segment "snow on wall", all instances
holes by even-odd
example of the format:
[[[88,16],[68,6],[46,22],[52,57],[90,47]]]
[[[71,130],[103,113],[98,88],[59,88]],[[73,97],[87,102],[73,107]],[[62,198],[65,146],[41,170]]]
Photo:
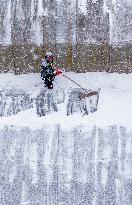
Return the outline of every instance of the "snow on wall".
[[[36,115],[37,115],[41,117],[53,112],[57,112],[58,110],[58,104],[62,103],[62,106],[65,107],[65,116],[71,115],[78,112],[82,113],[82,115],[87,115],[96,111],[97,111],[98,102],[99,96],[99,92],[95,93],[95,95],[87,97],[83,97],[81,100],[82,93],[83,93],[81,89],[72,89],[67,92],[71,93],[67,96],[68,99],[65,101],[66,97],[67,93],[66,92],[61,90],[56,92],[52,92],[46,89],[45,89],[40,92],[33,98],[23,90],[15,89],[2,89],[4,90],[0,90],[0,117],[7,117],[12,116],[21,112],[22,111],[26,111],[32,108],[36,109]]]
[[[124,204],[128,205],[132,204],[132,172],[132,133],[128,132],[125,127],[119,126],[111,126],[104,129],[95,126],[91,129],[81,126],[75,127],[68,131],[62,129],[60,125],[46,127],[44,124],[43,128],[33,131],[28,128],[6,127],[0,130],[1,143],[0,144],[0,189],[1,191],[0,204],[41,204],[49,204],[53,205],[64,204],[89,204],[93,205],[104,204],[115,204],[120,205]]]
[[[62,77],[55,80],[53,93],[55,94],[54,99],[58,107],[58,111],[42,117],[38,117],[33,109],[29,109],[12,116],[2,117],[0,119],[0,204],[8,205],[11,204],[15,205],[22,204],[56,205],[60,204],[95,205],[103,204],[122,205],[128,205],[132,204],[132,128],[132,114],[131,107],[132,97],[131,93],[132,87],[132,74],[127,74],[85,73],[86,74],[67,73],[67,76],[75,80],[85,88],[94,88],[101,87],[100,104],[98,111],[93,114],[82,117],[82,115],[65,116],[66,106],[61,106],[65,100],[64,90],[70,87],[74,90],[76,86]],[[39,74],[18,75],[6,74],[0,74],[0,86],[1,90],[11,89],[11,94],[16,92],[15,87],[22,94],[28,93],[33,98],[40,95],[40,90],[44,90]],[[17,95],[19,103],[21,100],[18,95]]]
[[[2,18],[1,25],[2,27],[0,35],[1,39],[1,45],[7,45],[11,44],[11,35],[17,34],[18,30],[25,29],[25,25],[29,29],[28,36],[30,32],[30,40],[27,36],[27,42],[34,43],[39,45],[43,43],[43,34],[42,23],[43,25],[42,19],[44,15],[46,17],[49,11],[48,4],[44,8],[44,3],[42,0],[34,1],[34,0],[26,2],[26,4],[19,0],[13,2],[11,0],[7,1],[1,1],[2,13]],[[131,0],[127,1],[122,1],[102,0],[104,13],[110,13],[110,38],[112,43],[120,43],[123,41],[127,41],[131,42],[132,40],[131,38],[125,38],[130,32],[128,29],[127,25],[131,19],[132,12],[131,5]],[[60,16],[60,20],[57,19],[57,39],[58,41],[62,41],[65,34],[65,25],[62,24],[62,20],[64,13]],[[80,0],[78,2],[79,8],[82,13],[87,14],[87,5],[88,1]],[[56,3],[56,8],[60,13],[59,8],[63,11],[62,6],[65,3],[59,0]],[[70,7],[71,12],[75,13],[75,7],[76,1],[72,1]],[[98,1],[91,1],[93,8],[97,2],[98,5]],[[60,38],[60,30],[64,31],[63,32]],[[11,31],[15,27],[16,27],[16,31]],[[53,17],[55,12],[51,11],[53,15]],[[24,34],[20,31],[22,36]],[[71,17],[75,18],[75,15]],[[74,19],[71,21],[76,21]],[[22,28],[17,28],[18,26]],[[26,29],[24,32],[28,31]],[[47,27],[48,30],[48,24]],[[53,37],[50,40],[51,41]],[[121,16],[120,14],[121,11]],[[14,40],[15,42],[15,37]],[[52,35],[53,36],[53,32]]]
[[[112,44],[121,44],[124,42],[132,42],[132,37],[130,40],[129,35],[130,34],[132,33],[129,31],[129,27],[127,25],[132,19],[132,9],[131,4],[132,6],[132,0],[127,1],[127,0],[120,1],[118,0],[105,0],[104,5],[104,10],[106,10],[109,12],[110,16],[110,39]],[[128,35],[127,39],[126,36],[126,35]]]
[[[1,42],[5,45],[10,45],[11,43],[11,0],[9,0],[7,8],[7,10],[3,23],[5,27],[4,29],[5,33],[3,38],[3,42]]]

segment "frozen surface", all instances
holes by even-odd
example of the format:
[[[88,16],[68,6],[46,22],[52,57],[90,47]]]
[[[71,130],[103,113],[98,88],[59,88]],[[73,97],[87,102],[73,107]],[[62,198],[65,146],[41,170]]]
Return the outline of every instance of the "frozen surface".
[[[89,125],[89,127],[93,127],[95,125],[102,128],[113,125],[121,125],[127,127],[128,129],[132,129],[132,111],[131,107],[132,97],[132,74],[122,74],[90,73],[80,74],[70,73],[66,73],[66,75],[88,90],[96,90],[101,87],[101,90],[99,96],[98,111],[82,117],[83,113],[77,112],[71,116],[67,116],[67,106],[70,99],[70,92],[79,88],[67,79],[62,76],[56,77],[54,84],[54,88],[51,92],[53,97],[54,103],[57,107],[57,112],[51,112],[47,115],[42,118],[36,116],[35,100],[33,103],[33,108],[22,111],[15,115],[8,117],[4,117],[6,116],[0,118],[0,126],[8,125],[21,126],[27,126],[32,129],[41,128],[45,124],[49,124],[53,125],[56,124],[60,124],[65,128],[63,129],[68,129],[74,126],[83,125]],[[34,99],[42,93],[44,92],[44,86],[39,74],[28,74],[16,76],[12,74],[0,74],[0,90],[3,92],[7,90],[17,90],[18,94],[24,92],[30,99]]]
[[[28,94],[27,94],[22,90],[21,90],[14,88],[15,89],[11,88],[13,89],[4,89],[0,91],[0,116],[8,116],[13,115],[19,113],[19,112],[30,108],[33,107],[32,102],[33,102],[33,98],[32,100]]]
[[[11,115],[1,116],[0,118],[0,204],[5,205],[28,205],[50,205],[70,205],[74,204],[81,205],[105,205],[109,204],[116,205],[128,205],[132,204],[132,115],[131,107],[132,97],[132,74],[117,74],[95,73],[78,74],[72,73],[65,73],[71,78],[87,89],[98,90],[96,89],[101,88],[98,107],[97,111],[84,116],[79,112],[66,116],[67,106],[70,98],[71,90],[77,90],[77,87],[69,81],[61,76],[55,79],[54,86],[54,90],[51,91],[54,101],[49,101],[53,103],[52,110],[47,109],[48,114],[40,117],[36,114],[36,101],[45,94],[42,81],[39,74],[22,75],[18,76],[10,74],[0,74],[0,90],[5,93],[6,98],[14,93],[19,99],[17,90],[23,97],[25,94],[31,99],[37,99],[30,102],[32,106]],[[12,90],[11,94],[8,90]]]
[[[96,127],[96,126],[91,130],[86,126],[79,126],[68,131],[64,131],[59,124],[55,126],[50,126],[37,130],[32,131],[27,128],[18,129],[15,127],[0,129],[0,135],[1,139],[0,148],[0,191],[0,204],[8,205],[11,204],[15,205],[22,204],[37,204],[41,205],[45,204],[49,205],[70,204],[85,205],[94,204],[92,205],[105,204],[103,205],[109,204],[128,205],[132,204],[132,148],[132,133],[130,133],[123,127],[111,126],[104,130]]]

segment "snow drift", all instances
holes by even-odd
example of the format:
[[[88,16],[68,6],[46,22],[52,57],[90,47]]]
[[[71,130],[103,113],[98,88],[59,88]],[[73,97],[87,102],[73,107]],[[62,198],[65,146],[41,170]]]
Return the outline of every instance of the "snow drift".
[[[97,90],[97,88],[101,88],[100,96],[97,111],[83,116],[79,106],[75,103],[72,115],[67,115],[67,106],[72,100],[71,91],[76,91],[77,89],[72,83],[60,77],[56,78],[54,84],[54,89],[50,94],[45,92],[39,74],[33,74],[16,76],[12,74],[1,74],[0,77],[1,102],[0,106],[4,113],[0,118],[0,136],[1,140],[0,147],[0,193],[0,204],[40,204],[54,205],[63,204],[93,205],[104,204],[130,205],[132,202],[132,142],[132,113],[131,108],[132,96],[131,92],[132,88],[132,75],[121,74],[91,73],[83,74],[67,73],[71,78],[75,80],[87,89]],[[50,106],[46,107],[42,106],[47,114],[40,117],[37,114],[37,109],[42,102],[45,95],[48,96]],[[14,101],[14,110],[9,106]],[[3,102],[8,102],[4,108]]]

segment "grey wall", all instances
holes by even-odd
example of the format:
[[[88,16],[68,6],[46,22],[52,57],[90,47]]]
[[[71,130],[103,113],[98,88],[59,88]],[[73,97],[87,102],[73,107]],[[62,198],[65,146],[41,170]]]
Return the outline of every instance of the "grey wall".
[[[6,205],[13,204],[11,205],[26,204],[49,205],[70,204],[85,205],[94,204],[98,205],[107,204],[130,205],[132,202],[132,148],[132,133],[128,132],[126,128],[122,126],[112,126],[102,129],[95,127],[91,129],[82,126],[76,127],[68,131],[62,129],[60,125],[45,127],[42,129],[32,131],[28,128],[6,127],[0,129],[0,165],[0,204]]]

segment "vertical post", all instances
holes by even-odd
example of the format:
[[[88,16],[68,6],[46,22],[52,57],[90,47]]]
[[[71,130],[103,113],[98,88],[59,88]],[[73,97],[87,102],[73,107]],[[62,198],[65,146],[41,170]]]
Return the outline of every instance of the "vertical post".
[[[48,38],[47,25],[47,15],[46,17],[45,12],[42,16],[42,24],[43,30],[42,28],[43,34],[43,39],[42,52],[42,56],[44,59],[44,55],[47,49],[48,42]]]
[[[56,59],[55,59],[57,63],[57,4],[58,5],[56,1],[55,2],[55,18],[54,16],[55,22],[54,32],[54,36],[55,50],[55,57]]]
[[[43,41],[42,52],[44,52],[44,51],[45,47],[44,49],[45,45],[44,47],[45,42],[44,33],[44,15],[42,15],[42,23],[43,29],[42,27],[43,33]]]
[[[15,75],[19,74],[17,72],[15,59],[14,49],[13,42],[12,43],[12,50],[13,62],[13,66],[15,74]]]
[[[76,23],[76,37],[75,42],[76,40],[75,45],[75,60],[76,70],[79,70],[77,69],[78,61],[78,0],[76,0],[76,17],[75,15]]]
[[[109,44],[109,67],[108,72],[110,72],[111,68],[111,46],[113,45]]]
[[[78,0],[76,0],[76,45],[75,43],[76,47],[76,58],[77,58],[78,44]]]
[[[11,44],[11,49],[13,61],[13,67],[15,75],[19,74],[18,73],[16,66],[15,58],[14,47],[14,29],[13,28],[14,18],[13,17],[15,16],[12,16],[11,19],[11,42],[12,46]]]

